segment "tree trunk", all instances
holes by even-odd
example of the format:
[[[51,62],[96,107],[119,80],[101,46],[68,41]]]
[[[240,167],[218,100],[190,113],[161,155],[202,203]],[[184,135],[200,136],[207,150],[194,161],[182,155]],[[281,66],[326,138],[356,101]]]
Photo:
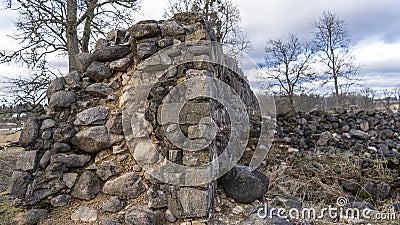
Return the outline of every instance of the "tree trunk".
[[[66,33],[67,41],[67,45],[69,64],[69,72],[77,70],[77,68],[75,60],[75,56],[79,53],[79,41],[77,35],[77,0],[67,0],[67,28],[66,26],[67,34]]]
[[[92,21],[94,17],[94,11],[91,7],[97,3],[97,0],[91,0],[87,2],[87,6],[88,10],[90,10],[85,21],[85,23],[82,37],[81,42],[81,52],[86,53],[90,52],[89,51],[89,44],[91,32],[91,27]]]

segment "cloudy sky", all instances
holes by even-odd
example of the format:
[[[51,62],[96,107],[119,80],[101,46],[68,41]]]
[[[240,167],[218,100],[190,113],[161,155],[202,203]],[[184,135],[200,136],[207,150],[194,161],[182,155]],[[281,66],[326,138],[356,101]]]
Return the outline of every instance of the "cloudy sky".
[[[334,0],[329,1],[313,0],[233,0],[240,10],[242,19],[241,24],[242,28],[251,40],[254,50],[249,56],[257,63],[263,63],[264,51],[266,40],[284,37],[290,32],[298,35],[301,39],[306,40],[311,39],[312,23],[321,15],[324,10],[328,10],[338,14],[346,23],[353,40],[356,44],[354,53],[361,67],[361,74],[364,78],[363,82],[365,86],[380,89],[391,88],[396,84],[400,84],[400,0]],[[143,0],[141,13],[132,16],[138,21],[144,19],[162,19],[164,8],[168,5],[168,0]],[[16,17],[16,12],[2,11],[0,15],[0,49],[8,49],[17,44],[5,36],[14,33],[12,19]],[[23,72],[20,67],[0,65],[0,74],[6,73],[10,74]],[[52,64],[65,68],[65,61],[56,58]]]

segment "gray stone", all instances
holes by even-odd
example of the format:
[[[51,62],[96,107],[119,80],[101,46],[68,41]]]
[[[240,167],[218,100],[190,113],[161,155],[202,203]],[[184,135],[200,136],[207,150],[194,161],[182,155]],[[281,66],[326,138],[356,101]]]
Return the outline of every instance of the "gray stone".
[[[51,96],[49,103],[50,108],[54,109],[52,110],[57,110],[64,109],[69,107],[74,103],[76,102],[76,97],[75,93],[71,92],[61,91],[59,91],[57,92]]]
[[[87,129],[80,131],[71,139],[71,143],[78,147],[80,149],[86,152],[91,153],[95,153],[107,148],[111,146],[112,144],[110,140],[110,137],[106,127],[104,126],[94,126],[96,127],[91,127]]]
[[[179,218],[202,217],[207,217],[209,210],[208,198],[210,195],[209,190],[189,187],[175,187],[171,186],[169,190],[168,197],[168,208],[175,217]]]
[[[360,127],[362,131],[367,132],[369,131],[369,122],[365,121],[361,123],[360,122]]]
[[[173,223],[177,221],[177,218],[173,215],[169,209],[167,209],[165,213],[165,217],[166,221],[171,222],[169,223]]]
[[[91,156],[89,155],[83,155],[69,154],[69,155],[61,153],[59,153],[52,156],[51,155],[50,163],[61,163],[65,165],[67,167],[82,167],[88,163],[91,159]]]
[[[137,56],[141,59],[143,59],[149,57],[157,51],[157,45],[154,43],[142,42],[144,43],[139,43],[137,46]]]
[[[102,223],[102,225],[123,225],[124,219],[124,217],[122,216],[116,216],[109,218],[105,219]]]
[[[47,217],[48,213],[49,212],[45,209],[32,209],[24,213],[24,214],[19,222],[20,225],[34,225],[43,220]]]
[[[29,172],[13,171],[8,188],[8,193],[10,193],[10,195],[15,197],[18,198],[24,198],[26,192],[29,184],[32,183],[32,178]]]
[[[363,210],[367,208],[373,210],[375,210],[374,206],[370,203],[365,201],[352,201],[345,205],[346,208],[350,208],[355,209]]]
[[[112,197],[102,205],[102,210],[105,212],[112,212],[114,213],[120,211],[124,206],[124,202],[122,198],[120,197]]]
[[[332,139],[332,134],[328,131],[321,133],[319,138],[317,142],[318,145],[321,146],[325,146],[329,143],[327,142]]]
[[[54,142],[53,148],[54,152],[59,153],[69,152],[71,149],[70,145],[66,143],[56,142],[55,144]]]
[[[107,121],[106,126],[108,129],[110,133],[115,134],[122,135],[123,133],[122,116],[123,115],[116,115],[114,116],[113,116]]]
[[[46,89],[46,94],[47,98],[49,98],[54,94],[59,91],[64,90],[65,86],[65,81],[63,77],[59,77],[61,78],[57,78],[51,81],[47,90]]]
[[[113,180],[109,181],[106,182],[103,187],[103,192],[107,194],[119,196],[132,198],[136,198],[145,191],[145,186],[143,182],[139,176],[135,173],[134,172],[130,172],[123,175]]]
[[[105,40],[107,39],[99,38],[96,43],[95,46],[96,51],[98,49],[99,49],[109,46],[110,46],[110,45],[109,41]]]
[[[357,138],[366,140],[366,139],[370,138],[369,137],[368,133],[364,132],[360,130],[351,129],[350,132],[351,135]]]
[[[288,221],[277,216],[270,216],[273,218],[267,217],[264,219],[260,218],[257,213],[255,214],[253,214],[241,221],[239,225],[293,225],[293,223],[289,222]]]
[[[78,176],[78,174],[76,173],[67,173],[63,174],[63,181],[68,188],[72,188],[75,184],[76,180]]]
[[[19,155],[19,156],[18,160],[16,164],[16,168],[23,171],[34,171],[36,168],[38,160],[38,151],[22,151]]]
[[[51,158],[52,152],[49,150],[47,150],[43,155],[40,160],[39,163],[40,167],[42,168],[46,168],[50,161],[50,156]]]
[[[110,71],[103,63],[96,61],[90,64],[90,65],[86,70],[86,71],[85,75],[97,82],[101,81],[112,76],[112,75]]]
[[[114,45],[112,46],[107,46],[103,48],[95,50],[93,53],[93,55],[97,61],[105,61],[109,62],[120,59],[124,57],[132,51],[128,45]]]
[[[56,126],[56,122],[52,119],[45,119],[42,123],[40,129],[40,130],[44,130],[55,127]]]
[[[80,53],[75,56],[75,61],[80,72],[83,73],[84,73],[90,64],[95,61],[95,60],[92,54],[88,53]]]
[[[144,24],[139,23],[134,25],[129,28],[129,32],[130,36],[136,39],[141,39],[145,38],[154,37],[158,35],[159,29],[158,25],[155,23],[142,23]]]
[[[96,175],[89,171],[84,171],[79,178],[72,190],[72,196],[75,197],[86,200],[90,200],[96,198],[100,190],[100,183]]]
[[[24,126],[21,132],[19,139],[19,144],[23,147],[27,147],[31,145],[37,139],[39,135],[39,125],[36,119],[30,118],[26,121],[25,120]]]
[[[157,162],[159,158],[159,154],[157,150],[155,150],[151,142],[147,141],[138,141],[136,144],[134,149],[131,149],[131,152],[134,158],[137,162],[149,164],[153,164]]]
[[[87,109],[77,114],[76,119],[74,122],[75,125],[81,125],[85,126],[90,125],[102,125],[104,124],[109,113],[109,107],[100,106],[99,107],[95,107]]]
[[[164,23],[160,24],[161,35],[164,37],[169,36],[174,36],[181,35],[185,34],[185,29],[175,21],[165,21]]]
[[[300,199],[293,196],[287,195],[283,195],[285,196],[277,196],[275,199],[276,201],[280,203],[280,205],[284,205],[286,209],[297,209],[301,210],[302,206],[302,203]]]
[[[126,39],[127,30],[125,29],[114,29],[107,33],[106,40],[110,42],[113,45],[118,45],[123,43],[127,41]],[[109,46],[108,44],[107,46]]]
[[[92,84],[88,86],[87,86],[85,90],[90,94],[97,97],[105,97],[109,95],[114,93],[114,90],[106,85],[107,84],[101,83],[94,83],[96,84]]]
[[[110,161],[104,161],[99,165],[97,166],[96,175],[103,180],[107,180],[110,177],[114,175],[116,175],[116,166],[114,162]]]
[[[51,129],[47,129],[42,132],[42,136],[41,136],[43,140],[47,140],[51,139],[52,135],[52,133],[53,133]]]
[[[369,181],[367,181],[367,182],[363,184],[363,186],[360,191],[360,194],[371,196],[374,200],[381,201],[382,201],[389,197],[391,192],[391,188],[389,184],[382,182],[378,184],[375,184]]]
[[[156,221],[157,221],[156,217],[152,211],[143,206],[136,206],[132,208],[125,214],[125,224],[128,225],[152,225],[157,224]]]
[[[163,208],[167,206],[167,197],[165,192],[159,188],[155,186],[151,187],[150,187],[146,193],[146,201],[149,208]]]
[[[76,221],[90,222],[94,222],[97,221],[98,213],[98,211],[92,208],[84,206],[80,206],[71,216],[71,220]]]
[[[70,196],[65,194],[61,194],[63,195],[54,196],[56,197],[51,198],[50,202],[52,206],[57,207],[61,207],[67,205],[70,199]]]
[[[53,136],[53,140],[56,142],[61,142],[68,143],[72,137],[76,134],[76,129],[75,131],[74,127],[67,125],[61,125],[60,127],[55,130]]]
[[[129,58],[123,58],[114,61],[110,63],[110,69],[114,71],[124,71],[129,67],[132,62],[133,61]]]
[[[67,85],[71,88],[75,89],[80,88],[82,87],[81,74],[79,72],[75,71],[71,72],[65,76],[65,80]]]
[[[252,171],[251,168],[245,166],[235,165],[225,176],[223,186],[228,196],[231,197],[240,203],[250,203],[264,196],[268,189],[269,183],[269,179],[263,174],[255,170]]]

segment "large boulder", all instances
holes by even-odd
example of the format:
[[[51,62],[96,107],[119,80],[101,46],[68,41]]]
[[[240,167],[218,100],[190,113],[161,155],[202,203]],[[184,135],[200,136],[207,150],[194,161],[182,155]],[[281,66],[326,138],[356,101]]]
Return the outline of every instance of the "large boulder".
[[[37,121],[37,120],[30,118],[25,122],[23,130],[21,132],[19,140],[19,144],[23,147],[27,147],[31,145],[38,137],[39,133],[39,125]]]
[[[55,93],[61,90],[64,90],[65,86],[65,81],[63,77],[59,77],[61,78],[57,78],[51,81],[47,90],[46,91],[46,96],[49,98]]]
[[[67,167],[82,167],[88,163],[91,159],[91,156],[89,155],[81,155],[71,154],[69,155],[61,153],[59,153],[52,156],[51,155],[50,163],[62,163]]]
[[[86,200],[90,200],[96,198],[100,190],[100,184],[99,180],[96,175],[89,171],[84,171],[79,178],[73,188],[72,192],[72,196],[75,197]]]
[[[131,37],[135,38],[136,39],[141,39],[145,38],[154,37],[159,33],[159,28],[157,24],[155,23],[139,23],[130,27],[128,31]]]
[[[50,108],[57,110],[64,109],[70,107],[76,101],[76,97],[75,93],[71,92],[62,91],[58,91],[51,96],[49,103]]]
[[[107,46],[103,48],[95,50],[93,53],[94,56],[97,61],[106,61],[108,62],[123,58],[124,57],[132,51],[128,45],[114,45],[112,46]]]
[[[86,152],[91,153],[95,153],[107,148],[111,146],[112,143],[111,143],[109,134],[107,128],[104,126],[94,126],[96,127],[91,127],[87,129],[80,131],[71,139],[71,143],[78,147],[80,149]]]
[[[77,114],[76,119],[74,122],[75,125],[102,125],[104,124],[109,113],[109,108],[107,107],[102,106],[98,107],[95,107],[87,109]]]
[[[223,186],[228,196],[231,197],[240,203],[250,203],[264,196],[268,189],[269,183],[268,177],[258,171],[252,169],[248,167],[239,165],[235,165],[225,176],[224,179]]]
[[[130,172],[123,175],[113,180],[106,182],[104,186],[103,187],[103,192],[107,194],[125,197],[132,198],[136,198],[145,191],[145,186],[143,182],[139,176],[135,173],[134,172]]]
[[[112,76],[111,72],[110,71],[103,63],[96,61],[90,64],[90,65],[86,70],[86,71],[85,75],[91,78],[95,81],[101,81]]]
[[[157,222],[158,220],[155,214],[149,209],[144,206],[139,206],[132,207],[125,215],[125,221],[126,225],[151,225],[158,224]]]

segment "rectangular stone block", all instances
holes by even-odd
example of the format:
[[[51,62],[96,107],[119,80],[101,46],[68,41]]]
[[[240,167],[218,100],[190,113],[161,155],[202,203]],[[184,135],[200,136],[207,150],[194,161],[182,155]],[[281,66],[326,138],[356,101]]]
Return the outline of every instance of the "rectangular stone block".
[[[16,168],[19,170],[26,171],[32,171],[36,169],[37,163],[37,155],[38,151],[22,151],[19,156],[19,158],[16,164]]]

